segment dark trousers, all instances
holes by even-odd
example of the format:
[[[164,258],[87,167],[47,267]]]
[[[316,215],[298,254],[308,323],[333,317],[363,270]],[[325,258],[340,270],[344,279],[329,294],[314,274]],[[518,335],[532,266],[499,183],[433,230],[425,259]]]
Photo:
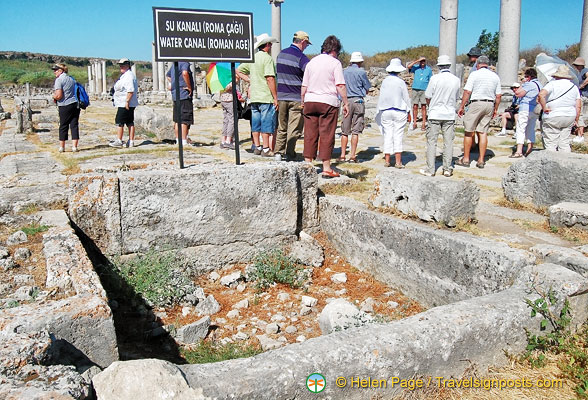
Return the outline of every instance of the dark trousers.
[[[68,140],[68,129],[71,129],[71,136],[73,140],[79,140],[79,119],[80,111],[77,102],[64,106],[60,106],[58,107],[60,123],[59,128],[59,140],[62,141]]]
[[[318,159],[322,161],[330,160],[333,149],[338,116],[338,108],[325,103],[313,102],[305,102],[303,111],[304,119],[304,147],[303,154],[305,158],[315,159],[317,152],[317,146],[319,149]]]

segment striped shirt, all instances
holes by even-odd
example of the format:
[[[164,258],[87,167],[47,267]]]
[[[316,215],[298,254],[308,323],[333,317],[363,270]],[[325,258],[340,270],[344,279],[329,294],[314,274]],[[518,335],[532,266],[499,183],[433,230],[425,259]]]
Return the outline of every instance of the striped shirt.
[[[277,91],[279,101],[292,101],[301,102],[301,89],[303,76],[306,65],[309,61],[308,57],[293,43],[291,46],[281,51],[278,55],[276,65],[278,86]]]
[[[472,92],[470,100],[495,100],[496,96],[502,94],[500,79],[496,73],[487,68],[481,68],[469,74],[464,90]]]

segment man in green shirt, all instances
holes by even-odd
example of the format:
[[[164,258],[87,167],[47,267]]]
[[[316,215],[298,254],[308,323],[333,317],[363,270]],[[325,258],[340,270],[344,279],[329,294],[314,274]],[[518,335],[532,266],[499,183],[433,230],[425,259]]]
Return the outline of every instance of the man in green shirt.
[[[250,98],[252,115],[251,120],[251,126],[253,139],[255,147],[254,154],[269,157],[273,156],[272,148],[274,144],[272,138],[275,134],[278,107],[275,64],[270,54],[272,44],[278,41],[264,32],[256,38],[255,48],[259,50],[255,55],[254,63],[241,64],[237,71],[238,76],[242,79],[250,83]],[[262,143],[260,143],[260,133],[262,137]]]

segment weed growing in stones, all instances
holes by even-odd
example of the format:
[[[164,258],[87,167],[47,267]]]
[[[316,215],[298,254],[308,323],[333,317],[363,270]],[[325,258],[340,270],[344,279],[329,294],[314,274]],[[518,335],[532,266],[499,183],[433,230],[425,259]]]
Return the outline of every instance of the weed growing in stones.
[[[578,153],[584,154],[588,154],[588,145],[587,145],[584,143],[572,143],[571,146],[573,152]]]
[[[33,223],[27,226],[26,226],[21,229],[28,236],[32,236],[37,234],[38,233],[47,231],[49,228],[48,226],[39,224],[37,223]]]
[[[6,303],[6,308],[14,308],[20,306],[20,303],[16,300],[11,300]]]
[[[240,345],[235,343],[219,344],[210,344],[212,343],[202,341],[197,346],[190,348],[185,348],[181,349],[181,353],[188,363],[193,364],[199,364],[210,363],[234,359],[251,357],[262,352],[261,348],[251,345]]]
[[[494,201],[494,205],[495,204],[502,207],[510,208],[523,211],[527,211],[535,213],[544,216],[548,216],[548,207],[536,206],[529,203],[523,203],[516,200],[510,201],[503,197]]]
[[[284,284],[293,288],[300,288],[309,278],[308,273],[295,262],[295,260],[287,256],[280,250],[271,250],[262,253],[257,256],[254,261],[252,275],[252,280],[256,282],[255,287],[259,292],[270,287],[277,283]]]
[[[535,289],[540,297],[533,301],[528,299],[524,300],[531,309],[531,316],[541,315],[540,328],[541,334],[537,335],[527,332],[528,345],[522,357],[522,361],[526,361],[534,368],[543,367],[546,363],[548,354],[558,355],[560,359],[558,365],[565,378],[572,380],[576,385],[574,389],[579,398],[588,398],[588,325],[584,324],[578,332],[572,333],[570,329],[571,317],[572,312],[568,300],[563,301],[563,307],[551,289],[545,294]]]
[[[189,280],[181,271],[185,261],[175,252],[164,252],[158,253],[154,251],[149,251],[148,253],[123,261],[120,259],[114,259],[115,274],[117,272],[134,293],[141,296],[145,300],[152,306],[162,306],[171,305],[180,301],[185,293],[185,288],[191,286]]]
[[[29,204],[20,211],[21,214],[28,215],[34,214],[40,210],[37,204],[35,203],[31,203],[33,204]]]

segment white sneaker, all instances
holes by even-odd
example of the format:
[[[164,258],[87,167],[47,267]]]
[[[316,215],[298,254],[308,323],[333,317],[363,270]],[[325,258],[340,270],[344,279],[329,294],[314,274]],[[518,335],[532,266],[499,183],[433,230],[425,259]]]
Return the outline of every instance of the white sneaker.
[[[426,176],[430,176],[431,177],[435,175],[428,172],[424,169],[419,169],[419,173],[422,175]]]
[[[280,162],[282,161],[282,157],[281,154],[277,153],[274,156],[274,160]]]
[[[497,134],[495,135],[498,137],[506,137],[507,135],[506,131],[502,131]]]
[[[72,152],[77,152],[78,151],[78,147],[74,146],[72,146]]]
[[[134,147],[134,141],[132,140],[128,140],[126,144],[127,149],[128,148],[130,148]]]
[[[584,137],[582,136],[578,136],[576,137],[571,141],[574,143],[583,143],[584,141]]]
[[[65,150],[65,148],[63,147],[59,147],[59,153],[63,153]]]
[[[109,146],[116,148],[122,148],[123,146],[123,144],[121,140],[116,139],[116,140],[109,142]]]

